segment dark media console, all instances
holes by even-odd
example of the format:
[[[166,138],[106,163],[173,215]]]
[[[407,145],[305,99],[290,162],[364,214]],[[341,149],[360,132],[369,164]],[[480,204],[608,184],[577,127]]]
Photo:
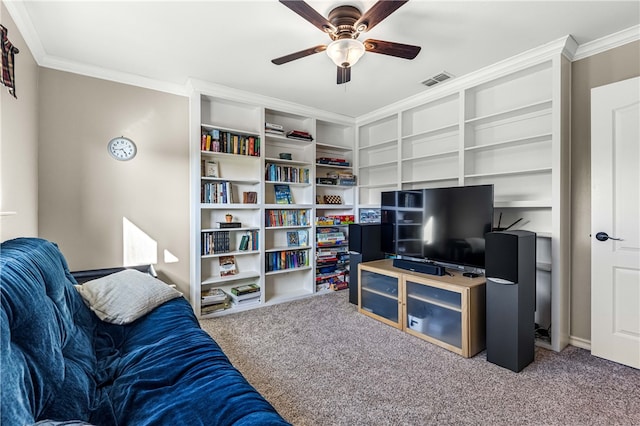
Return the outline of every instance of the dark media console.
[[[445,268],[441,266],[419,261],[413,261],[402,259],[393,259],[393,266],[399,268],[412,271],[432,275],[441,276],[445,275]]]

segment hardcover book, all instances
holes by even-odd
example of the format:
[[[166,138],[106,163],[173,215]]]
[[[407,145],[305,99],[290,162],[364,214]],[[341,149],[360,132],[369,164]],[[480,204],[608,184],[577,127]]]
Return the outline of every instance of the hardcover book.
[[[235,257],[232,254],[227,256],[222,256],[219,258],[220,270],[220,276],[228,276],[237,274],[238,272],[236,265]]]
[[[231,294],[236,296],[240,296],[251,293],[256,293],[260,292],[260,287],[259,285],[254,283],[254,284],[243,285],[231,288]]]
[[[206,177],[212,177],[217,178],[219,177],[218,164],[214,161],[207,161],[206,164]]]
[[[205,303],[222,302],[227,298],[227,294],[223,290],[219,288],[211,288],[208,290],[204,291],[201,295],[202,302]]]
[[[279,185],[274,185],[275,199],[276,204],[293,204],[293,198],[291,192],[290,186],[283,184],[277,184]]]
[[[239,228],[243,225],[242,224],[241,222],[217,222],[217,227],[222,229],[227,228]]]

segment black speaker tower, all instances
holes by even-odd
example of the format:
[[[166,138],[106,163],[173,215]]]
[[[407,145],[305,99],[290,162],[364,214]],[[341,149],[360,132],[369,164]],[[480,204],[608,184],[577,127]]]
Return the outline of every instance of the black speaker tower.
[[[486,252],[485,256],[486,292],[486,352],[488,361],[516,372],[520,371],[534,360],[535,344],[536,255],[536,234],[528,231],[502,231],[485,234]]]
[[[381,224],[349,224],[349,234],[350,267],[349,282],[349,302],[358,305],[358,266],[361,262],[365,262],[382,259],[384,258],[384,254],[381,249]]]

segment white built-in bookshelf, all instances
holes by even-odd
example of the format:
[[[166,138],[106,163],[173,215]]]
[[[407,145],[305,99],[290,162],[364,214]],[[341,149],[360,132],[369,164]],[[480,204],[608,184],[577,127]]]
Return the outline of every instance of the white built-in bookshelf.
[[[355,215],[356,185],[316,184],[316,176],[322,177],[353,172],[352,163],[355,144],[355,123],[351,118],[261,98],[200,82],[193,82],[193,92],[190,97],[191,123],[191,284],[190,299],[194,310],[198,316],[214,316],[269,305],[329,291],[325,286],[316,286],[316,218],[328,215]],[[211,287],[218,287],[229,293],[232,287],[255,283],[261,287],[260,296],[256,303],[203,313],[200,296]],[[234,256],[238,273],[233,275],[221,275],[220,259],[230,255]],[[275,191],[282,185],[286,185],[291,197],[291,203],[280,203]],[[313,140],[292,139],[285,136],[292,129],[312,135]],[[238,228],[217,228],[229,213],[232,217],[231,221],[241,223]],[[265,122],[282,126],[285,134],[275,134],[265,131]],[[216,162],[217,177],[207,176],[207,162]],[[339,197],[340,203],[331,205],[320,202],[326,196]],[[247,235],[253,236],[249,247],[241,249],[242,238]],[[336,164],[317,164],[326,157],[343,161]],[[218,238],[223,233],[228,236],[226,244],[214,245]],[[220,138],[214,147],[212,134]],[[247,198],[246,193],[254,193],[253,198]],[[218,198],[218,189],[225,192]]]
[[[540,340],[539,344],[559,351],[568,344],[569,280],[569,207],[570,203],[568,118],[569,62],[563,55],[564,50],[571,47],[571,39],[565,39],[448,83],[430,93],[412,98],[358,119],[356,167],[359,180],[357,211],[379,207],[381,191],[469,185],[494,184],[495,226],[500,216],[502,228],[522,218],[513,229],[527,229],[537,233],[537,301],[536,322],[551,334],[550,341]]]

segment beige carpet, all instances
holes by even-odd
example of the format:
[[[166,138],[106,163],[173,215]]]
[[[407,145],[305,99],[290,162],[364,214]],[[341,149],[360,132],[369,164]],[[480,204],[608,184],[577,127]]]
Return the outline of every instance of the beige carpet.
[[[342,291],[201,321],[201,325],[221,346],[232,362],[283,416],[294,425],[375,425],[485,424],[490,425],[640,425],[640,371],[591,356],[587,351],[570,346],[560,353],[536,348],[536,361],[517,374],[488,362],[483,352],[469,360],[357,313],[357,308],[347,301],[347,291]]]

